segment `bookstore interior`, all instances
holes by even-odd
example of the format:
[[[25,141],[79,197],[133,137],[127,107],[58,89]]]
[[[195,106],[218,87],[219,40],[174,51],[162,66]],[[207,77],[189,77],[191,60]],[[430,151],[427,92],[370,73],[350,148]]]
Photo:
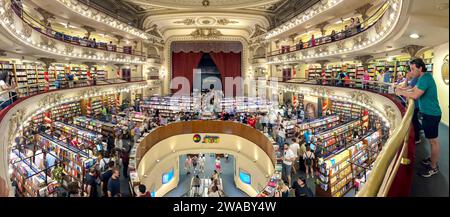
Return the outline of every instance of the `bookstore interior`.
[[[0,133],[0,197],[435,197],[448,196],[448,125],[449,121],[448,28],[448,1],[394,0],[264,0],[211,1],[167,0],[162,1],[66,0],[0,0]]]

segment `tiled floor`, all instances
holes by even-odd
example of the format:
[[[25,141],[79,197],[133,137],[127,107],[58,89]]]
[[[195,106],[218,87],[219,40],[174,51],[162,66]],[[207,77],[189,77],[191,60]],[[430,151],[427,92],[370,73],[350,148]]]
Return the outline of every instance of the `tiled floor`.
[[[234,160],[233,156],[230,156],[228,162],[224,159],[222,159],[222,166],[223,172],[221,176],[223,183],[223,189],[227,197],[249,197],[240,190],[235,187],[234,180]],[[192,170],[190,175],[186,175],[186,174],[183,170],[180,175],[180,180],[178,186],[167,194],[164,196],[169,197],[179,197],[183,195],[188,191],[190,187],[190,183],[194,173]],[[203,174],[200,173],[200,178],[210,178],[212,174],[214,169],[214,165],[215,157],[208,154],[206,156],[206,164],[205,173]],[[184,162],[187,156],[180,156],[180,168],[184,168]]]

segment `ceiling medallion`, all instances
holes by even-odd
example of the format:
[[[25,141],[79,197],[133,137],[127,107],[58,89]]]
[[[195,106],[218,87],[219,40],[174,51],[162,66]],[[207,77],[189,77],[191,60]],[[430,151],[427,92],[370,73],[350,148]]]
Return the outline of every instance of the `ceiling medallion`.
[[[218,20],[217,19],[217,23],[220,25],[236,24],[240,22],[237,21],[229,20],[225,18],[223,18]]]
[[[208,7],[210,4],[209,0],[203,0],[202,4],[204,7]]]
[[[212,28],[198,28],[189,35],[193,36],[195,38],[215,38],[219,37],[223,35],[219,30]]]
[[[216,24],[217,22],[217,20],[215,18],[211,17],[199,17],[198,19],[197,17],[196,23],[199,25],[209,25],[211,26]]]

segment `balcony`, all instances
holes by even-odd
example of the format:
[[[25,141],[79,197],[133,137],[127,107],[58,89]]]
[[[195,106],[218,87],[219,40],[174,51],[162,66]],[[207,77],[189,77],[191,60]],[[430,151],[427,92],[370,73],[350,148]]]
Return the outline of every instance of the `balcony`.
[[[59,58],[64,57],[74,59],[117,63],[142,64],[147,61],[145,53],[136,52],[127,47],[122,48],[101,43],[95,44],[88,40],[84,40],[59,33],[45,27],[33,18],[25,13],[19,8],[7,0],[0,0],[0,23],[4,33],[10,33],[5,35],[9,38],[13,37],[17,41],[26,46],[31,48],[34,53],[44,53],[49,57]]]
[[[93,26],[102,31],[109,32],[123,36],[124,38],[136,40],[149,40],[155,43],[163,43],[163,39],[159,37],[150,34],[140,29],[131,26],[124,20],[116,16],[112,16],[107,14],[100,8],[93,4],[89,4],[89,1],[67,0],[54,0],[50,1],[46,0],[31,0],[36,4],[42,8],[46,8],[54,13],[59,14],[66,19],[79,21],[86,25]]]
[[[269,54],[268,60],[269,64],[284,64],[293,63],[301,61],[314,60],[332,58],[339,58],[343,55],[355,53],[359,51],[363,51],[375,46],[385,41],[388,37],[398,25],[400,19],[400,15],[406,11],[402,9],[406,3],[402,0],[392,0],[387,2],[374,13],[371,17],[361,24],[361,30],[352,29],[341,33],[337,33],[332,36],[326,36],[321,38],[315,39],[315,42],[307,42],[278,50]]]

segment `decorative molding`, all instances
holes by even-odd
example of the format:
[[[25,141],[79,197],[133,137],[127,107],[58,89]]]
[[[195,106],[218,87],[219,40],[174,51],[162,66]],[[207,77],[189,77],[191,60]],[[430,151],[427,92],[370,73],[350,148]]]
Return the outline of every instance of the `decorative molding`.
[[[198,28],[189,35],[193,36],[195,38],[216,38],[224,35],[218,30],[214,28]]]
[[[368,105],[372,105],[373,103],[373,99],[367,94],[363,92],[359,91],[354,91],[349,94],[352,100],[357,101],[355,102],[360,102]]]
[[[326,87],[313,87],[310,89],[314,92],[318,93],[322,95],[326,95],[330,96],[335,94],[335,91],[330,88]]]
[[[32,35],[32,28],[28,25],[24,25],[22,31],[24,35],[26,38],[30,38]]]
[[[202,3],[203,6],[205,7],[209,7],[210,5],[210,1],[208,0],[203,0]]]
[[[45,106],[50,104],[59,102],[62,99],[63,95],[64,94],[57,93],[56,93],[49,94],[44,97],[39,101],[38,102],[38,106],[41,107],[45,107]]]
[[[66,44],[65,47],[65,51],[68,53],[70,53],[74,51],[74,45]]]
[[[424,49],[424,46],[416,45],[407,45],[409,46],[405,46],[402,50],[402,52],[408,53],[411,57],[418,57],[416,56],[418,52],[418,51],[422,49],[423,47]]]
[[[196,22],[194,18],[186,18],[186,19],[179,21],[175,21],[174,24],[183,24],[188,26],[190,25],[194,25]]]
[[[26,109],[19,109],[13,114],[9,120],[9,124],[8,133],[9,137],[8,138],[8,142],[9,140],[11,145],[12,144],[14,143],[16,131],[18,130],[21,124],[22,123],[24,122],[25,110]]]
[[[396,120],[395,110],[389,105],[384,105],[384,109],[386,117],[390,123],[392,123],[391,129],[395,129],[395,118]]]
[[[240,23],[238,21],[230,20],[226,18],[220,18],[222,19],[218,19],[217,22],[219,25],[223,25],[234,24]]]

